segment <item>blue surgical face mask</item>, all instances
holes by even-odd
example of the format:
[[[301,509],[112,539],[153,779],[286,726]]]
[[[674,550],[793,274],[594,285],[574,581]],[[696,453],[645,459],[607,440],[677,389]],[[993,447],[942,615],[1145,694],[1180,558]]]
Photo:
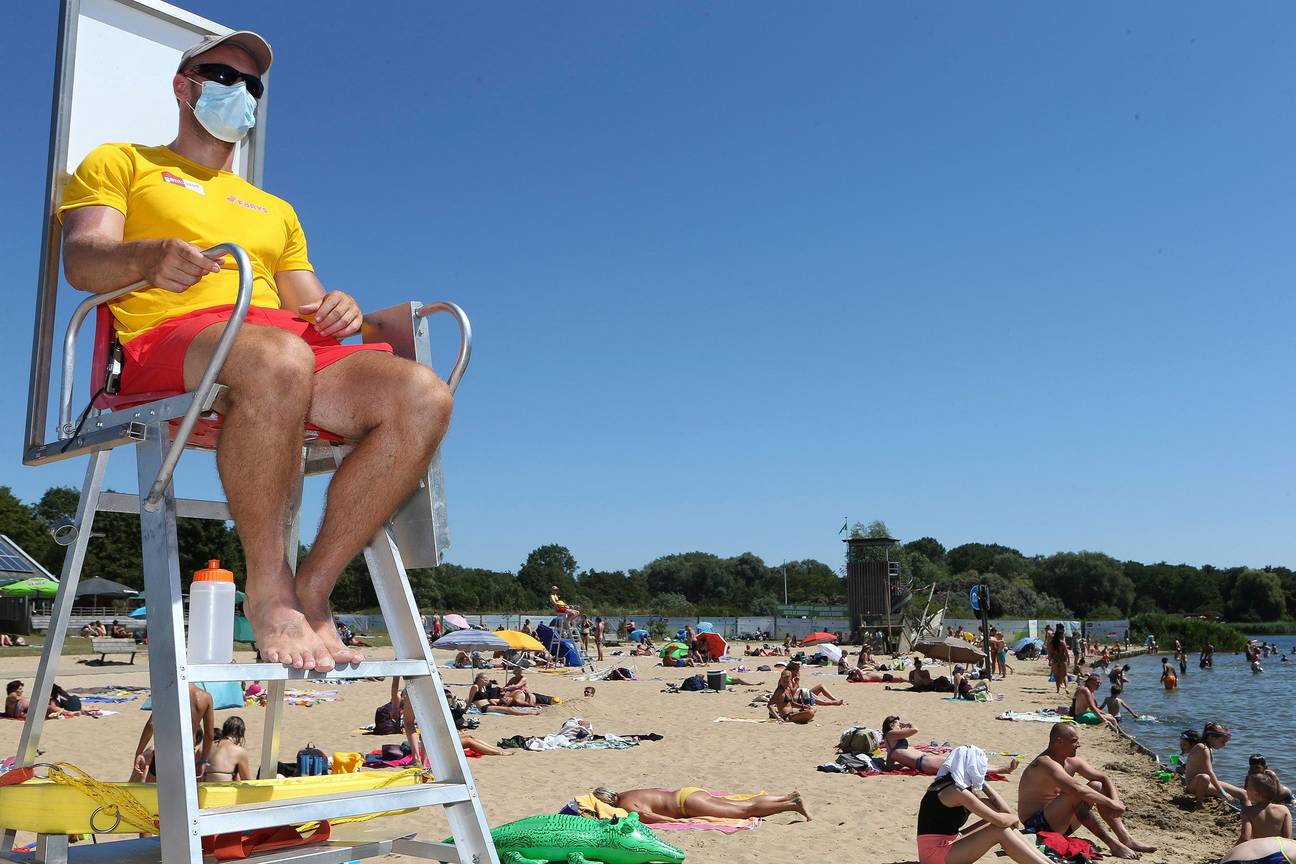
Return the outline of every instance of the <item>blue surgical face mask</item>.
[[[192,109],[195,117],[202,126],[217,139],[231,143],[236,143],[244,138],[255,123],[256,99],[248,93],[244,84],[225,85],[212,81],[201,81],[202,92]]]

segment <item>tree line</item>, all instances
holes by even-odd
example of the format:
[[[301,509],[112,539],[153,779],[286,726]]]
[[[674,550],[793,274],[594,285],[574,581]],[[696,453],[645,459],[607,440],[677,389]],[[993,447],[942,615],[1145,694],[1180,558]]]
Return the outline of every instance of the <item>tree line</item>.
[[[984,580],[990,586],[991,616],[1011,618],[1122,618],[1145,613],[1191,614],[1242,622],[1277,621],[1296,616],[1296,572],[1282,565],[1256,568],[1121,561],[1100,552],[1084,551],[1028,556],[1011,547],[992,543],[967,543],[948,549],[935,538],[921,537],[880,552],[899,564],[901,582],[915,590],[934,584],[936,602],[948,602],[951,615],[970,615],[968,589]],[[583,569],[567,546],[550,544],[535,548],[514,573],[453,564],[408,572],[411,587],[421,609],[477,612],[522,612],[546,609],[550,586],[557,585],[563,597],[585,611],[682,615],[771,615],[784,600],[793,605],[845,605],[844,570],[813,559],[768,564],[750,551],[730,558],[699,551],[660,556],[637,569],[610,571]],[[71,487],[50,487],[35,504],[23,503],[6,487],[0,487],[0,533],[6,534],[56,575],[61,568],[64,550],[53,542],[50,527],[75,513],[79,492]],[[96,516],[83,573],[143,589],[137,516],[102,512]],[[209,558],[219,558],[242,585],[245,563],[237,537],[228,523],[179,519],[178,530],[182,574],[202,568]],[[333,596],[337,611],[362,611],[378,605],[362,560],[359,556],[344,570]],[[888,537],[885,524],[854,524],[850,537]]]

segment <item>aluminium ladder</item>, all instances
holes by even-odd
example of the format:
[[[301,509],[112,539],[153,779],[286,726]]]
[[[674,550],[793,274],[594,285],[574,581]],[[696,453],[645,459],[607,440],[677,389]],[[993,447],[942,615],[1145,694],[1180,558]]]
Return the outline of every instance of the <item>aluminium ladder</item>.
[[[110,450],[92,452],[73,530],[63,532],[62,539],[70,541],[32,696],[33,706],[48,702],[96,512],[129,512],[141,515],[146,592],[150,598],[149,652],[159,787],[160,841],[124,841],[78,850],[116,858],[139,844],[154,843],[153,860],[200,862],[202,836],[433,805],[444,806],[456,845],[420,841],[404,836],[353,845],[334,843],[254,856],[257,862],[288,860],[332,864],[393,852],[448,862],[497,863],[484,815],[449,710],[441,693],[441,682],[389,523],[379,530],[364,553],[397,659],[350,664],[322,674],[268,663],[187,664],[176,531],[176,515],[224,520],[230,518],[224,502],[174,499],[169,482],[159,509],[140,508],[138,496],[101,490]],[[283,725],[285,683],[289,680],[354,678],[400,675],[409,679],[407,688],[434,776],[434,782],[341,795],[327,795],[206,810],[198,809],[188,692],[189,683],[241,680],[268,680],[268,711],[261,752],[261,777],[274,777]],[[148,489],[160,471],[168,444],[165,421],[152,420],[138,446],[140,489]],[[39,710],[28,713],[20,742],[18,765],[34,764],[45,716]],[[34,858],[44,864],[60,864],[69,858],[66,835],[39,836]],[[297,550],[297,519],[286,530],[287,549]],[[302,450],[308,466],[318,454],[318,445],[309,444]],[[4,854],[12,848],[13,831],[4,831]],[[332,447],[334,462],[341,461],[343,448]]]

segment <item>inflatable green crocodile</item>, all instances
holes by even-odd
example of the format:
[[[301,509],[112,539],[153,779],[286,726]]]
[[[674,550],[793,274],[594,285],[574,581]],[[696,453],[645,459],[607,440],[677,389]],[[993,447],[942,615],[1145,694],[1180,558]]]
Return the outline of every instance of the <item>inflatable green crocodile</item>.
[[[623,819],[597,820],[572,815],[546,814],[529,817],[496,827],[491,832],[493,842],[502,864],[547,864],[554,861],[563,864],[585,864],[590,861],[605,864],[649,864],[654,861],[675,864],[684,860],[685,854],[681,849],[658,839],[648,827],[641,824],[638,815],[633,813]]]

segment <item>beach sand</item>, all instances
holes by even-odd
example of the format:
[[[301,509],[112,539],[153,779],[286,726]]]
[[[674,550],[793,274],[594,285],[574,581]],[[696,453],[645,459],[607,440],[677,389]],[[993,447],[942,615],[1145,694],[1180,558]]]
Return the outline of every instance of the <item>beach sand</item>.
[[[714,831],[664,831],[665,839],[685,849],[690,862],[770,864],[827,860],[882,864],[917,861],[914,839],[917,807],[928,781],[919,777],[861,777],[815,771],[817,765],[833,761],[840,731],[855,723],[879,729],[885,715],[898,714],[920,729],[913,743],[973,743],[993,753],[1017,753],[1027,762],[1045,747],[1049,724],[996,721],[999,712],[1059,705],[1042,663],[1015,663],[1015,674],[994,686],[1006,699],[987,703],[948,703],[941,694],[888,691],[883,684],[849,684],[833,670],[803,669],[803,686],[823,684],[848,705],[822,708],[810,726],[714,722],[719,717],[760,719],[768,715],[748,702],[775,684],[777,672],[744,672],[740,677],[764,684],[716,693],[662,693],[662,688],[699,670],[661,668],[653,658],[607,658],[637,670],[640,681],[594,683],[596,696],[586,699],[576,674],[527,673],[533,690],[563,698],[539,716],[483,716],[476,736],[492,743],[507,736],[553,734],[567,717],[586,717],[598,733],[635,734],[660,733],[665,739],[622,751],[556,751],[469,760],[491,825],[530,815],[555,812],[574,796],[603,784],[614,789],[693,786],[735,792],[802,792],[813,821],[805,824],[797,814],[774,815],[754,830],[727,835]],[[1218,805],[1190,814],[1171,801],[1178,790],[1153,778],[1151,761],[1107,728],[1082,727],[1082,756],[1112,775],[1130,811],[1125,820],[1137,838],[1161,847],[1142,859],[1160,864],[1202,864],[1217,861],[1236,836],[1237,818]],[[286,707],[282,761],[311,741],[325,751],[369,751],[404,737],[363,735],[353,731],[373,720],[374,709],[387,700],[389,682],[364,681],[347,684],[290,682],[301,689],[339,689],[340,702]],[[79,718],[48,723],[42,740],[43,760],[68,760],[102,780],[125,780],[143,719],[139,701],[106,706],[122,713],[101,719]],[[62,657],[58,682],[68,688],[148,685],[146,655],[133,665],[88,666],[84,658]],[[425,811],[368,823],[437,840],[448,832],[440,812]],[[264,708],[220,710],[216,722],[237,713],[246,720],[253,765],[257,763]],[[38,657],[4,657],[0,651],[0,680],[25,679],[30,692]],[[15,752],[22,723],[0,720],[0,758]],[[442,670],[443,681],[462,697],[473,674],[470,670]],[[1011,805],[1016,803],[1016,777],[994,786]],[[755,667],[771,658],[745,658],[724,665]],[[390,649],[373,649],[374,659],[390,655]]]

